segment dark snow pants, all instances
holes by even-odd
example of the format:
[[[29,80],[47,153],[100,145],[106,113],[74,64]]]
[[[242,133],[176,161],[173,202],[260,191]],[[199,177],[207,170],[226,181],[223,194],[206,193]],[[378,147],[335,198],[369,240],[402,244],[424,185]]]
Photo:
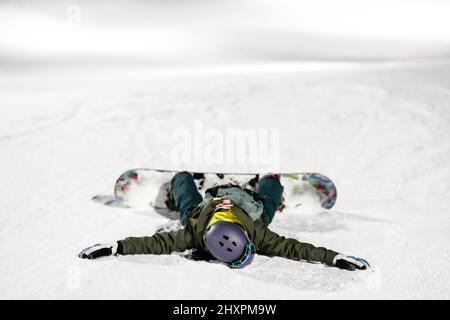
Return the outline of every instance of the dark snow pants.
[[[180,172],[174,176],[171,182],[171,188],[172,196],[180,213],[181,224],[186,225],[189,216],[192,210],[198,206],[203,200],[202,196],[198,191],[193,178],[192,175],[187,172]],[[271,177],[264,177],[259,182],[257,192],[261,199],[264,205],[263,218],[264,224],[269,225],[272,221],[277,209],[281,203],[283,188],[279,180]]]

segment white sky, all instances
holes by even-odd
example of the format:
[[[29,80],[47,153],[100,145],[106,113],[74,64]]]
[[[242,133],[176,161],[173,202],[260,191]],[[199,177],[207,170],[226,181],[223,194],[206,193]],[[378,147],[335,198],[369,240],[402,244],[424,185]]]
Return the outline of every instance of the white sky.
[[[113,1],[48,1],[5,1],[0,4],[0,56],[29,58],[77,56],[90,57],[142,57],[158,60],[177,60],[181,57],[207,59],[213,56],[240,55],[240,57],[254,54],[285,55],[330,55],[329,51],[334,50],[344,55],[361,48],[373,52],[373,56],[382,55],[389,48],[382,48],[391,45],[397,57],[416,51],[418,55],[446,55],[450,50],[450,1],[421,1],[317,0],[313,1],[295,0],[255,0],[203,1],[195,0],[173,1],[129,1],[125,2]],[[327,41],[333,39],[347,38],[359,40],[344,44],[339,49],[339,42],[328,48]],[[390,41],[389,45],[382,41]]]

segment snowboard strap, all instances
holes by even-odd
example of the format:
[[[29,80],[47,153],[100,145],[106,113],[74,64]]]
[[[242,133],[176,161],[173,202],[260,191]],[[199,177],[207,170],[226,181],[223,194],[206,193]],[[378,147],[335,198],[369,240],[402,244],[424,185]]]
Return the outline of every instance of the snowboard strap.
[[[215,198],[216,196],[217,198],[218,190],[221,189],[227,188],[231,188],[235,187],[240,189],[252,196],[255,201],[259,201],[263,200],[263,198],[259,196],[259,194],[253,191],[242,187],[242,186],[235,184],[230,183],[228,184],[220,185],[207,189],[205,193],[210,195]]]
[[[204,200],[203,202],[205,203],[215,198],[223,198],[230,199],[232,203],[240,208],[254,221],[258,220],[261,216],[263,212],[264,208],[263,202],[261,197],[257,193],[234,184],[224,184],[208,189],[205,194]]]

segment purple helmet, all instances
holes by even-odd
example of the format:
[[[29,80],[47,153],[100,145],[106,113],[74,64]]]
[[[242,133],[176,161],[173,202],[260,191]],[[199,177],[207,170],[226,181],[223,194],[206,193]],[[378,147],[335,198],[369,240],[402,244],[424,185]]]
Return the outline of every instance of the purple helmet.
[[[245,232],[242,227],[235,223],[224,221],[219,221],[209,226],[205,233],[204,240],[206,247],[213,257],[228,264],[231,268],[242,268],[250,264],[254,257],[256,249],[254,245]]]

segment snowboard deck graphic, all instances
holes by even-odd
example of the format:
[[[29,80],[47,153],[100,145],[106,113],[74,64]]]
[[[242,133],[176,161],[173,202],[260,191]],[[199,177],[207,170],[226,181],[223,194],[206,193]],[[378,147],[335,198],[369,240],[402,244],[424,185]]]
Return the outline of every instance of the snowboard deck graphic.
[[[94,201],[110,206],[126,208],[143,209],[153,208],[161,213],[168,214],[173,213],[165,204],[167,189],[173,176],[180,171],[175,171],[140,168],[136,168],[124,172],[117,180],[114,187],[114,195],[100,195],[93,197]],[[337,191],[335,185],[329,178],[322,174],[318,173],[282,173],[280,179],[281,184],[284,186],[284,205],[287,207],[297,207],[302,205],[305,197],[313,195],[322,208],[327,209],[331,209],[337,201]],[[199,192],[203,195],[207,189],[216,186],[230,183],[239,185],[244,188],[256,191],[258,180],[263,176],[259,173],[227,173],[197,172],[192,174]]]

